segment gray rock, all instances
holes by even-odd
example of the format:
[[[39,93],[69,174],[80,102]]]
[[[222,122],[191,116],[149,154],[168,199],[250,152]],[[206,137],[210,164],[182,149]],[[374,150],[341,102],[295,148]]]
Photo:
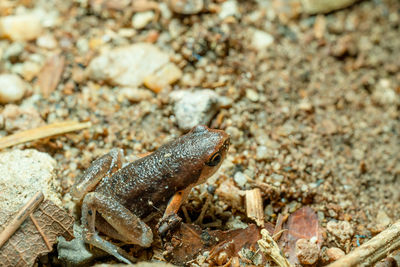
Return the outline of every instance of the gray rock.
[[[8,152],[0,153],[0,225],[4,225],[10,218],[13,215],[36,193],[41,190],[44,194],[46,199],[53,201],[57,205],[61,207],[60,193],[61,189],[55,173],[56,161],[48,154],[31,149],[25,150],[20,150],[16,149]]]
[[[169,55],[158,48],[154,45],[146,43],[138,43],[129,46],[113,49],[102,54],[91,61],[87,70],[88,77],[97,81],[105,81],[111,84],[130,87],[137,87],[141,85],[145,78],[153,74],[169,62]]]
[[[63,262],[65,266],[79,266],[83,265],[88,264],[97,258],[107,255],[107,253],[95,247],[89,250],[87,246],[81,236],[82,228],[76,224],[74,226],[74,234],[75,238],[70,241],[66,241],[64,237],[59,237],[57,247],[58,254],[58,258]]]
[[[4,104],[18,101],[22,99],[28,89],[29,85],[18,76],[13,74],[0,74],[0,103]]]
[[[189,130],[193,127],[200,124],[208,124],[213,117],[218,111],[222,107],[230,105],[230,101],[228,98],[219,96],[216,92],[208,89],[203,90],[187,91],[183,90],[175,91],[170,94],[170,98],[174,103],[174,113],[176,117],[179,128],[183,130]]]

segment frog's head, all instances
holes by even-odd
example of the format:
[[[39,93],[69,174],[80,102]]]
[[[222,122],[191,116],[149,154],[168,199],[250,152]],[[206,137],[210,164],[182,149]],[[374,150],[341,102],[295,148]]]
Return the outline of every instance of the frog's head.
[[[226,156],[229,148],[230,140],[229,135],[222,130],[215,129],[211,129],[206,126],[198,125],[191,130],[188,134],[194,142],[193,147],[196,148],[198,156],[202,164],[197,166],[201,168],[201,172],[196,184],[200,184],[203,183],[218,170]]]

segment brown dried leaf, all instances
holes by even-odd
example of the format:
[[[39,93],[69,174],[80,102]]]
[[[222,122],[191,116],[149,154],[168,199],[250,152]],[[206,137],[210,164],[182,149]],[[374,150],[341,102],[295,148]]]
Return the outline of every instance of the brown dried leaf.
[[[305,206],[290,215],[287,222],[283,228],[288,230],[284,232],[280,241],[280,247],[282,247],[285,253],[285,254],[289,256],[289,262],[294,265],[299,263],[296,254],[296,244],[297,240],[301,239],[305,239],[309,240],[314,237],[318,238],[317,239],[317,243],[320,247],[323,241],[321,231],[319,225],[318,217],[314,210],[307,206]]]
[[[238,229],[225,231],[217,230],[202,230],[199,226],[190,224],[182,224],[180,226],[164,246],[167,251],[166,259],[177,265],[184,265],[206,251],[210,251],[210,255],[206,261],[214,265],[220,265],[226,263],[221,261],[220,255],[225,255],[224,258],[228,260],[233,257],[238,256],[238,252],[244,248],[248,248],[254,252],[257,251],[258,246],[257,242],[261,237],[260,228],[251,223],[247,229]],[[266,227],[269,232],[273,232],[273,226],[266,224]]]
[[[59,54],[53,56],[49,59],[47,61],[43,67],[38,77],[37,85],[38,85],[44,97],[48,97],[56,88],[59,82],[63,72],[65,60],[65,57]]]
[[[72,216],[49,200],[46,200],[40,204],[36,211],[32,214],[39,228],[39,231],[36,227],[31,218],[27,218],[20,227],[3,246],[0,250],[0,260],[1,266],[32,266],[38,256],[48,254],[50,251],[47,244],[51,247],[55,244],[58,236],[62,236],[69,240],[73,238],[73,224],[74,220]]]

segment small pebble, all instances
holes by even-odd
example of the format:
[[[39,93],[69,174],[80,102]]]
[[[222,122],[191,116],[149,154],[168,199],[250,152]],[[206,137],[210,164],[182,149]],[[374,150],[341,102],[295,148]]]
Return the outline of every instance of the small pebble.
[[[132,20],[132,27],[139,30],[144,28],[154,19],[155,15],[153,11],[147,11],[143,12],[140,12],[133,15]]]
[[[10,133],[17,131],[25,130],[35,128],[45,124],[44,120],[40,116],[38,112],[33,106],[23,107],[18,106],[13,104],[9,104],[5,106],[5,107],[1,115],[2,116],[5,130]]]
[[[213,117],[218,111],[222,106],[228,105],[229,99],[220,96],[214,91],[206,89],[202,90],[188,91],[183,90],[175,91],[170,94],[170,99],[174,102],[174,106],[173,110],[177,120],[179,128],[183,130],[189,130],[195,126],[199,124],[203,124],[207,125]]]
[[[259,94],[257,93],[258,92],[252,89],[247,89],[246,92],[246,97],[250,100],[254,102],[257,102],[259,99]]]
[[[20,56],[24,51],[24,46],[22,42],[13,42],[13,43],[9,45],[5,51],[4,50],[3,58],[12,62],[17,61],[18,61]]]
[[[301,264],[308,264],[306,265],[314,264],[318,260],[320,249],[318,245],[314,242],[312,242],[306,239],[298,239],[296,243],[296,255]]]
[[[325,253],[328,258],[328,261],[331,262],[335,261],[344,256],[345,254],[342,250],[336,247],[330,247],[332,248],[328,248]]]
[[[161,50],[156,46],[148,43],[137,43],[132,45],[113,49],[105,52],[91,61],[87,69],[88,77],[96,81],[108,81],[110,84],[131,87],[137,87],[141,85],[145,78],[153,74],[159,70],[169,62],[169,55]]]
[[[274,42],[274,37],[268,33],[260,30],[255,29],[253,33],[252,41],[251,46],[258,50],[264,50]]]
[[[354,232],[354,231],[350,223],[346,221],[334,221],[332,220],[327,223],[327,231],[331,233],[337,237],[342,241],[343,241],[347,240],[353,236]]]
[[[326,13],[339,9],[344,8],[356,2],[356,0],[338,0],[334,1],[330,0],[303,0],[301,1],[303,8],[303,9],[306,13],[311,14],[322,13]]]
[[[24,96],[27,90],[29,85],[18,76],[13,74],[0,74],[0,103],[4,104],[14,102],[21,100]]]
[[[41,33],[43,29],[39,18],[32,14],[26,14],[22,15],[16,15],[6,16],[0,19],[0,37],[4,38],[8,38],[14,41],[28,41],[36,39]]]
[[[163,88],[178,81],[182,76],[182,71],[173,63],[168,63],[155,73],[148,76],[144,78],[144,85],[151,90],[156,93],[160,92]]]
[[[169,6],[173,12],[180,14],[187,15],[191,15],[199,13],[203,9],[204,5],[204,1],[202,0],[169,0],[168,2]]]
[[[36,40],[36,44],[40,47],[43,48],[50,50],[55,49],[57,46],[57,41],[54,37],[53,35],[49,34],[44,34],[46,35],[42,35]]]
[[[271,154],[269,150],[266,146],[258,146],[256,150],[256,159],[259,160],[265,160],[271,158]]]
[[[240,172],[236,172],[234,176],[234,180],[239,187],[244,187],[246,184],[248,180],[248,178],[244,173]]]
[[[153,95],[149,90],[137,88],[121,88],[119,91],[118,100],[123,101],[123,99],[127,99],[131,102],[135,103],[136,102],[140,102],[144,100],[148,100],[153,98]]]
[[[223,2],[219,13],[219,17],[220,19],[224,19],[231,16],[238,16],[239,14],[238,5],[236,0],[228,0],[230,1]]]

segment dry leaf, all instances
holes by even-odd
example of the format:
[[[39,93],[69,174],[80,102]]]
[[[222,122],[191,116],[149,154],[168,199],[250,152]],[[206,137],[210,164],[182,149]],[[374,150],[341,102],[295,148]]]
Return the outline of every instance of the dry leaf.
[[[74,220],[72,216],[49,200],[46,200],[41,203],[37,209],[32,215],[38,227],[38,229],[30,217],[28,217],[20,227],[3,246],[0,250],[0,260],[1,266],[32,266],[38,256],[47,254],[52,250],[52,246],[56,243],[57,236],[62,236],[69,240],[73,238],[73,224]],[[49,245],[51,249],[48,248]]]
[[[58,54],[53,56],[49,59],[47,61],[43,67],[38,77],[37,85],[38,85],[42,93],[45,98],[49,96],[56,88],[59,82],[63,72],[64,67],[65,57]]]
[[[223,264],[221,261],[221,255],[225,255],[227,260],[238,255],[238,252],[244,248],[248,248],[254,252],[258,249],[257,241],[261,238],[260,229],[262,229],[251,223],[246,229],[238,229],[225,231],[217,230],[202,230],[199,226],[190,224],[182,224],[180,226],[164,246],[167,251],[166,259],[177,265],[184,265],[206,251],[211,252],[206,262],[219,265]],[[273,232],[273,226],[269,224],[265,224],[269,232]]]
[[[320,247],[323,241],[321,231],[319,225],[318,217],[314,210],[309,207],[305,206],[290,215],[287,222],[283,228],[289,229],[284,232],[281,239],[279,243],[288,257],[290,263],[294,265],[299,263],[296,254],[296,244],[297,240],[301,239],[305,239],[309,240],[314,237],[317,238],[317,243]]]

